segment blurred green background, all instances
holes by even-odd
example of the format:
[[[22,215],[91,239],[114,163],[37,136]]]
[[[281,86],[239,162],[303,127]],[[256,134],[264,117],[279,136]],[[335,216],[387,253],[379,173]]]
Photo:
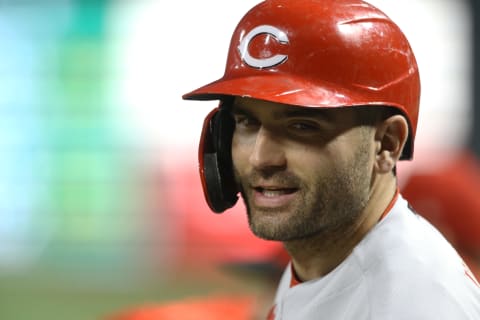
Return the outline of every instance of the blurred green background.
[[[226,255],[218,252],[213,235],[212,241],[198,242],[184,221],[187,214],[210,213],[203,202],[196,170],[195,148],[203,113],[212,107],[197,108],[199,116],[188,116],[183,120],[172,110],[180,108],[181,94],[195,86],[183,78],[186,70],[177,70],[176,76],[168,67],[178,64],[171,57],[182,59],[178,51],[189,26],[174,17],[186,17],[180,5],[167,4],[162,1],[56,0],[20,1],[0,1],[0,154],[0,319],[101,319],[120,310],[144,304],[220,292],[250,292],[252,287],[218,272],[212,261],[223,259]],[[231,235],[238,237],[228,250],[243,251],[242,257],[250,255],[241,235],[248,233],[243,214]],[[176,207],[193,193],[198,200],[182,210]],[[183,194],[182,186],[191,186],[194,190]],[[175,88],[174,78],[183,83]],[[170,125],[177,119],[179,126]],[[155,16],[148,14],[154,8]],[[223,68],[223,61],[216,68]]]

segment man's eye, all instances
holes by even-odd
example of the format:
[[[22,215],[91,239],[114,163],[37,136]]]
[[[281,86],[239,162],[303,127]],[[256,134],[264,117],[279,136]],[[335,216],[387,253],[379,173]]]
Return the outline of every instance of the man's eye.
[[[245,116],[235,116],[235,122],[237,126],[246,128],[253,127],[257,125],[258,125],[258,121],[255,120],[255,119]]]
[[[289,126],[291,130],[308,132],[309,131],[314,131],[318,130],[318,125],[308,122],[294,122],[289,125]]]

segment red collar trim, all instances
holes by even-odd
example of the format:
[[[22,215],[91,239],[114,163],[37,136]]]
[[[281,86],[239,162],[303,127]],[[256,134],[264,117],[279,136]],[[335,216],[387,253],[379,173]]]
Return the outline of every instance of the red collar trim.
[[[297,285],[302,283],[302,282],[298,277],[294,269],[293,262],[291,262],[291,266],[290,267],[291,273],[290,288],[291,288]]]
[[[382,221],[389,213],[396,202],[397,199],[399,195],[399,188],[397,187],[395,194],[391,201],[380,217],[379,220],[380,221]]]

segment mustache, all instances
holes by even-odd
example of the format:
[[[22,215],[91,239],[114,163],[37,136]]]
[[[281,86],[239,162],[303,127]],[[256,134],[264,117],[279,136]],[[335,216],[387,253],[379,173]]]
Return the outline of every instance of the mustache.
[[[292,173],[287,171],[267,172],[254,169],[242,177],[235,169],[235,177],[238,185],[241,190],[248,186],[252,186],[265,185],[263,184],[282,186],[287,186],[291,188],[297,188],[303,185],[302,181],[299,177]]]

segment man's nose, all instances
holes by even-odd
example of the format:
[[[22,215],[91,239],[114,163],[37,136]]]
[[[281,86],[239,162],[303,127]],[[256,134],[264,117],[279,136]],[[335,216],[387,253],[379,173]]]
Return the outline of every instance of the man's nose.
[[[270,168],[286,168],[286,159],[284,150],[281,142],[277,134],[269,130],[264,127],[261,127],[258,132],[256,136],[254,147],[251,154],[249,159],[250,163],[255,169],[260,170]]]

